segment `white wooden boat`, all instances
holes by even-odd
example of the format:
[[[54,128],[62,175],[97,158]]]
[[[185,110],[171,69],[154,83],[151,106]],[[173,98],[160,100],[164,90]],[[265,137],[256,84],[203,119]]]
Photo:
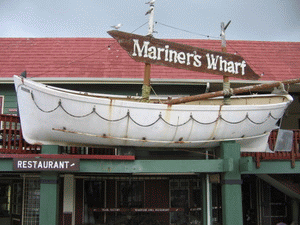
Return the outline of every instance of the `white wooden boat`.
[[[23,136],[28,143],[35,144],[71,146],[77,145],[84,146],[126,146],[180,148],[204,148],[217,146],[223,141],[234,140],[241,144],[241,151],[266,151],[268,147],[268,138],[270,131],[277,128],[278,122],[293,99],[289,94],[249,95],[231,97],[231,105],[223,105],[222,98],[217,98],[195,101],[183,104],[170,105],[154,100],[147,102],[142,102],[140,97],[117,96],[73,91],[49,86],[18,76],[14,76],[15,88],[16,89]]]

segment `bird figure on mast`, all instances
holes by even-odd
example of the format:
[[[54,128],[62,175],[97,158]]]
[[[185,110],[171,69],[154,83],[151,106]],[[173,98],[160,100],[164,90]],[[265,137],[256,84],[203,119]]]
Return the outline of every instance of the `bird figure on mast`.
[[[144,3],[146,4],[150,4],[150,5],[155,3],[155,0],[149,0],[151,1]]]
[[[144,14],[147,15],[149,14],[149,21],[148,25],[149,23],[148,35],[151,36],[153,35],[154,29],[154,6],[155,0],[151,0],[145,4],[150,4],[150,9]]]
[[[146,15],[150,14],[153,10],[153,8],[152,8],[148,10],[145,15]]]
[[[122,25],[120,22],[118,25],[110,26],[113,28],[117,29],[118,30]]]

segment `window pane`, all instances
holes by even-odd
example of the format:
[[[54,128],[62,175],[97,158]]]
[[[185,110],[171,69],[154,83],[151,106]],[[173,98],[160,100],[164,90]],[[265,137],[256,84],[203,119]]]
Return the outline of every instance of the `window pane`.
[[[143,206],[143,181],[119,181],[119,189],[118,187],[119,193],[119,207],[130,208],[142,208]]]

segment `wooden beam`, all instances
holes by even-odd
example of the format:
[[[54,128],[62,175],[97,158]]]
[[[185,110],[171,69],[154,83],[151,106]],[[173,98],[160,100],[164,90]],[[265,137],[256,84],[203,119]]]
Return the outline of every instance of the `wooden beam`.
[[[265,90],[271,88],[277,87],[283,84],[291,84],[300,83],[300,78],[296,78],[298,79],[293,79],[268,83],[264,84],[254,85],[230,89],[231,95],[245,93],[249,92]],[[196,101],[211,98],[227,95],[229,94],[224,91],[216,91],[218,92],[213,92],[207,93],[191,96],[184,97],[170,100],[164,103],[171,105],[176,104],[180,104],[188,102]]]

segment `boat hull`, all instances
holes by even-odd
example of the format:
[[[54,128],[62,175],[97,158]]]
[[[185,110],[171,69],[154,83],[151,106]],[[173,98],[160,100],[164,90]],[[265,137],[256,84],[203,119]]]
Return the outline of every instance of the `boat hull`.
[[[292,101],[292,97],[288,95],[278,96],[267,95],[263,96],[238,97],[242,104],[223,105],[215,103],[205,104],[201,102],[193,104],[172,105],[140,102],[135,100],[120,96],[115,97],[70,91],[51,87],[16,76],[14,76],[15,85],[23,135],[26,141],[32,144],[37,144],[71,146],[77,145],[82,146],[129,146],[175,148],[205,148],[218,146],[223,141],[235,140],[240,143],[242,151],[265,151],[269,148],[267,142],[270,131],[277,128],[276,124]],[[268,104],[258,103],[267,97]]]

